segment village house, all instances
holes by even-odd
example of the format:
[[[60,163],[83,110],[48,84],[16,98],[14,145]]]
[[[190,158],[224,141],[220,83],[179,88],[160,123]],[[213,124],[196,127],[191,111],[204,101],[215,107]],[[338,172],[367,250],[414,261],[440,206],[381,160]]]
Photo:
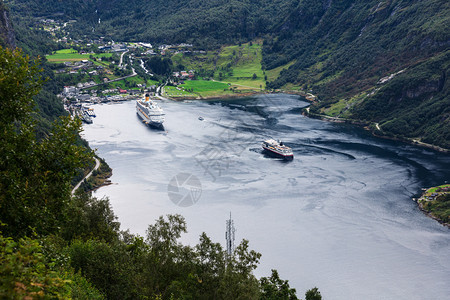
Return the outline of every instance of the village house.
[[[90,100],[90,95],[88,94],[79,94],[77,98],[78,100],[78,101],[82,102],[86,102]]]
[[[151,44],[150,43],[146,43],[140,42],[138,44],[143,47],[146,48],[153,48]]]
[[[184,79],[188,77],[189,75],[189,73],[185,71],[181,71],[180,74],[180,78]]]
[[[131,95],[135,95],[140,93],[140,90],[128,90],[128,93]]]
[[[70,94],[71,93],[76,93],[78,91],[76,87],[74,86],[65,86],[63,90],[63,94],[66,95]]]

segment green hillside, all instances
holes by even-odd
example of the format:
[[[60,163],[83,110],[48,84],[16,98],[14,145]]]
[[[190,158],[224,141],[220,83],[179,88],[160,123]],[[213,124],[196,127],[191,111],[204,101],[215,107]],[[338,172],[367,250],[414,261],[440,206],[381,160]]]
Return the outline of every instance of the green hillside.
[[[389,1],[385,2],[371,1],[360,2],[350,1],[329,2],[330,6],[313,9],[315,1],[302,1],[297,8],[280,25],[280,35],[265,40],[263,53],[264,65],[267,69],[272,69],[289,62],[296,61],[276,79],[271,81],[268,86],[272,88],[285,88],[294,85],[306,91],[310,90],[319,97],[320,102],[314,103],[311,111],[347,118],[358,121],[379,123],[382,129],[376,133],[384,135],[409,138],[450,149],[448,132],[450,132],[448,74],[449,57],[447,52],[450,44],[450,32],[446,24],[450,24],[450,4],[446,1]]]
[[[197,70],[200,76],[213,78],[214,80],[223,82],[232,85],[237,84],[240,90],[258,90],[265,88],[265,73],[262,69],[262,60],[261,45],[257,43],[247,43],[239,45],[224,46],[219,49],[202,54],[188,54],[178,53],[171,58],[175,65],[179,66],[183,69],[190,69]]]
[[[88,0],[60,1],[10,0],[8,2],[16,14],[44,17],[62,17],[68,20],[75,19],[79,21],[74,26],[73,32],[80,32],[81,35],[91,31],[95,27],[95,34],[111,36],[116,40],[150,40],[156,42],[172,43],[177,42],[194,42],[201,47],[211,48],[227,43],[233,43],[238,40],[248,40],[265,33],[270,33],[278,20],[276,16],[285,15],[293,8],[296,1],[277,0],[273,1],[265,0],[234,0],[230,1],[210,0],[206,1],[196,0],[183,1],[179,0],[130,1],[118,0]]]
[[[175,57],[176,62],[188,66],[203,66],[204,71],[214,72],[216,81],[221,74],[228,82],[237,77],[247,77],[239,71],[255,73],[260,82],[250,81],[245,84],[256,88],[260,86],[272,89],[295,89],[313,93],[319,100],[311,107],[312,112],[333,115],[380,125],[382,135],[406,137],[448,148],[449,114],[450,101],[448,95],[448,50],[450,46],[450,3],[444,0],[408,1],[398,0],[382,1],[369,0],[365,1],[345,0],[336,1],[290,0],[267,1],[263,0],[201,1],[197,0],[137,1],[76,0],[69,3],[59,1],[9,0],[12,15],[51,17],[79,20],[70,27],[72,33],[82,35],[108,36],[116,40],[135,41],[149,41],[153,43],[169,43],[186,42],[194,44],[194,48],[209,50],[222,49],[218,55],[210,52],[201,62]],[[232,55],[223,50],[223,45],[235,45],[256,40],[262,40],[261,66],[235,64],[232,71],[226,62]],[[426,116],[415,122],[417,114]],[[393,74],[392,80],[382,81]]]

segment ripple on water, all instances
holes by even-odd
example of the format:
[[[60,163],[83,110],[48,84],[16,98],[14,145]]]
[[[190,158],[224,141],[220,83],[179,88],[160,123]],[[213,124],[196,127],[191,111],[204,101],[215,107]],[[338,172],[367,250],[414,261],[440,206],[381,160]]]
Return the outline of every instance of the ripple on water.
[[[421,213],[410,199],[412,194],[424,186],[441,183],[450,177],[450,157],[446,155],[395,142],[374,138],[362,129],[346,125],[329,123],[303,117],[300,111],[307,103],[292,95],[263,95],[243,100],[196,102],[185,103],[162,101],[161,105],[166,113],[165,131],[156,131],[144,126],[136,117],[134,103],[130,102],[114,105],[94,105],[97,116],[92,125],[86,125],[84,135],[113,168],[113,185],[97,190],[96,196],[108,195],[122,225],[141,235],[158,216],[170,213],[182,213],[187,220],[189,232],[183,241],[192,245],[198,241],[199,234],[204,231],[214,240],[223,244],[224,223],[231,210],[237,228],[236,239],[249,238],[251,247],[263,254],[261,265],[256,272],[256,276],[268,276],[274,267],[300,294],[317,285],[325,298],[336,299],[445,299],[450,293],[446,280],[450,275],[450,261],[446,258],[450,252],[450,231]],[[202,184],[202,196],[194,206],[183,208],[175,205],[167,196],[167,186],[171,179],[181,172],[196,175]],[[267,137],[280,139],[293,148],[295,158],[290,163],[264,156],[260,144]],[[214,154],[210,149],[222,150]]]

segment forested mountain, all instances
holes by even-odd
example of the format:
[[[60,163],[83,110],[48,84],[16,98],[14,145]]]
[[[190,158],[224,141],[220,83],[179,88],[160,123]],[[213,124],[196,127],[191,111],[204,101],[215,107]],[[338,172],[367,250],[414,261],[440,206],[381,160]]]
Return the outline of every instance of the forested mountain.
[[[220,45],[240,42],[260,38],[264,40],[263,65],[264,69],[285,68],[277,79],[267,83],[267,88],[299,89],[312,92],[320,99],[312,106],[311,111],[354,120],[379,123],[379,134],[409,137],[450,149],[448,78],[448,53],[450,45],[450,3],[444,0],[408,1],[398,0],[382,1],[326,0],[322,1],[306,0],[234,0],[228,1],[170,0],[132,1],[116,0],[83,0],[63,1],[9,0],[13,14],[46,17],[56,16],[80,21],[73,25],[72,33],[109,36],[117,40],[131,41],[136,40],[160,43],[189,42],[200,48],[214,48]]]
[[[1,1],[0,4],[0,46],[5,47],[15,47],[16,43],[15,42],[15,35],[10,19],[9,12],[5,6]]]
[[[48,1],[43,2],[32,0],[13,0],[9,2],[17,14],[46,17],[63,16],[68,19],[76,19],[80,21],[74,29],[84,28],[91,33],[93,28],[95,34],[111,36],[116,40],[146,40],[165,43],[184,42],[190,42],[205,47],[211,48],[224,43],[233,43],[239,40],[248,40],[266,33],[270,33],[278,21],[279,16],[287,15],[295,6],[296,0],[277,0],[273,1],[263,0],[242,1],[238,0],[227,1],[213,0],[204,1],[196,0],[183,1],[179,0],[170,0],[166,1],[158,0],[147,1],[101,0]]]
[[[107,199],[97,199],[85,194],[71,195],[71,181],[79,169],[92,159],[92,153],[85,148],[77,145],[80,122],[67,118],[51,121],[64,113],[61,103],[55,95],[60,87],[46,64],[41,65],[24,54],[41,55],[58,47],[42,31],[30,29],[35,23],[34,17],[47,17],[78,21],[69,25],[72,33],[78,35],[106,36],[121,41],[145,41],[155,43],[189,42],[200,48],[213,49],[221,45],[263,39],[263,65],[265,69],[285,68],[277,79],[267,83],[268,88],[298,89],[310,91],[318,97],[311,108],[311,112],[365,122],[377,122],[373,129],[384,135],[414,138],[450,149],[450,99],[449,95],[450,33],[450,2],[443,0],[407,1],[393,0],[389,1],[237,0],[224,1],[214,0],[151,0],[82,0],[64,1],[10,0],[0,2],[0,209],[0,298],[172,299],[297,299],[295,292],[274,270],[271,277],[257,280],[252,272],[256,267],[261,255],[250,249],[245,239],[230,258],[218,243],[214,243],[204,234],[200,236],[199,243],[193,247],[182,245],[178,240],[187,228],[182,216],[162,217],[149,227],[145,238],[121,231]],[[24,52],[3,49],[18,45]],[[41,77],[50,78],[44,86]]]
[[[302,2],[279,24],[277,36],[265,40],[264,57],[265,68],[270,69],[292,62],[289,68],[281,73],[278,79],[270,83],[268,87],[277,88],[292,84],[299,86],[304,90],[311,89],[321,100],[310,109],[315,112],[325,113],[334,116],[379,123],[379,134],[414,138],[450,149],[450,106],[448,77],[449,73],[450,23],[450,2],[443,1],[324,1],[322,7],[314,1],[301,1]]]

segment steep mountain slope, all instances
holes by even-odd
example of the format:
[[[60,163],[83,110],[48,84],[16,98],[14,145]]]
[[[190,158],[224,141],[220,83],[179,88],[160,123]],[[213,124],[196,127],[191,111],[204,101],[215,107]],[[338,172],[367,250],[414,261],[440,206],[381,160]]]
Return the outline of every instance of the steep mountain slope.
[[[54,0],[42,2],[33,0],[10,0],[9,3],[16,14],[44,17],[60,17],[79,20],[75,27],[76,32],[82,27],[87,32],[109,36],[116,40],[143,40],[168,43],[179,42],[194,42],[202,47],[211,48],[221,44],[247,40],[271,31],[276,24],[279,15],[284,16],[295,7],[296,0],[230,0],[226,1],[214,0],[203,1],[199,0],[184,1],[180,0],[156,0],[146,1],[128,0],[84,0],[62,1]]]
[[[379,133],[385,135],[411,138],[434,144],[446,148],[450,148],[448,133],[450,129],[448,85],[450,34],[450,3],[446,1],[324,1],[322,7],[314,5],[314,1],[304,0],[279,26],[279,34],[265,43],[264,60],[266,68],[270,69],[292,61],[296,62],[282,73],[279,78],[269,84],[269,87],[278,88],[291,84],[298,86],[305,90],[312,89],[314,94],[318,95],[320,100],[312,107],[312,111],[363,121],[381,123]]]
[[[384,135],[409,137],[450,149],[449,140],[445,132],[449,132],[448,61],[448,52],[450,48],[450,2],[443,0],[390,0],[386,1],[372,0],[359,1],[351,0],[275,0],[230,0],[226,1],[212,0],[154,0],[148,1],[126,0],[84,0],[62,1],[10,0],[12,14],[43,16],[56,16],[68,19],[77,19],[72,32],[109,36],[117,40],[137,40],[166,43],[179,42],[191,42],[201,48],[214,48],[221,44],[235,43],[260,37],[264,39],[263,66],[266,70],[285,67],[278,77],[267,84],[268,88],[299,89],[312,92],[320,99],[311,107],[311,112],[378,123],[379,133]],[[417,115],[427,115],[417,122]]]
[[[15,34],[10,20],[9,12],[2,2],[0,2],[0,46],[5,47],[15,48],[16,44],[15,38]]]
[[[313,0],[302,0],[297,7],[279,26],[279,34],[266,42],[265,53],[265,65],[269,70],[293,60],[297,62],[278,80],[272,83],[272,87],[279,87],[289,82],[305,85],[312,82],[323,92],[339,97],[345,96],[348,92],[352,93],[352,82],[359,81],[355,88],[359,90],[367,85],[371,86],[386,74],[393,73],[442,51],[450,47],[450,33],[448,29],[450,18],[450,4],[446,1],[362,1],[327,1],[326,5],[318,6]]]
[[[13,49],[17,47],[23,49],[26,54],[34,57],[38,55],[42,55],[49,50],[55,49],[56,46],[45,32],[29,29],[25,24],[15,22],[11,22],[9,9],[0,1],[0,47]],[[49,130],[52,120],[58,117],[65,114],[62,103],[55,95],[60,91],[61,87],[55,80],[54,74],[47,64],[42,63],[42,78],[46,78],[47,80],[42,89],[33,98],[35,101],[37,114],[34,115],[38,122],[36,129],[40,135]]]

